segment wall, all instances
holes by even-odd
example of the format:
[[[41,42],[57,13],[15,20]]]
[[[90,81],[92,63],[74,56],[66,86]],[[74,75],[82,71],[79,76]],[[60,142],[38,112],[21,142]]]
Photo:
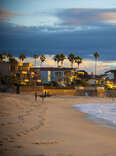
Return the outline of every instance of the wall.
[[[42,82],[43,83],[47,83],[48,81],[48,71],[40,71],[40,78]]]
[[[86,88],[82,87],[84,88],[72,89],[45,89],[41,86],[37,86],[36,88],[33,86],[21,86],[20,88],[20,92],[34,92],[36,91],[40,93],[41,94],[46,92],[47,93],[50,95],[61,96],[95,96],[103,98],[105,93],[104,88],[101,87],[97,88]]]
[[[76,95],[76,89],[44,89],[43,93],[44,92],[45,94],[45,92],[51,95],[58,95],[63,96],[64,95],[71,96]]]
[[[91,96],[104,97],[104,88],[100,87],[98,88],[87,88],[81,87],[83,88],[71,89],[44,89],[43,93],[44,92],[45,93],[46,92],[51,95],[60,95],[63,96],[61,95],[74,96]]]
[[[39,86],[36,87],[32,86],[20,86],[20,92],[32,92],[37,91],[42,93],[43,89],[43,87]]]
[[[8,75],[10,72],[10,67],[9,63],[3,62],[4,63],[0,63],[0,74],[4,75]]]

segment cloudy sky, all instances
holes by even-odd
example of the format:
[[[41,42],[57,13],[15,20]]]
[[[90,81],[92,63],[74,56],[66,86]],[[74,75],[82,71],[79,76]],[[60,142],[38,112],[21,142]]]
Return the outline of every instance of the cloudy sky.
[[[110,65],[112,61],[112,67],[115,68],[114,64],[116,59],[116,0],[54,0],[0,0],[0,51],[6,51],[10,52],[16,56],[19,56],[20,53],[25,52],[27,56],[32,57],[34,53],[43,54],[49,54],[49,55],[63,52],[67,55],[71,52],[75,53],[75,55],[78,55],[87,60],[93,60],[93,52],[98,51],[100,55],[100,59],[101,63],[108,62]]]

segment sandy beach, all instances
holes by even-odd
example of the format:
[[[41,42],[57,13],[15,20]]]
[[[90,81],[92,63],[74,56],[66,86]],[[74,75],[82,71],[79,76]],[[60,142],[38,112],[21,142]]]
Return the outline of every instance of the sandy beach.
[[[116,156],[116,131],[110,128],[106,128],[96,124],[93,121],[84,119],[85,114],[80,112],[71,106],[75,104],[88,103],[110,103],[115,102],[116,104],[116,99],[108,98],[86,97],[81,97],[75,96],[71,97],[67,96],[63,97],[50,97],[45,99],[43,104],[39,96],[37,102],[35,100],[33,94],[24,94],[18,95],[14,94],[0,93],[0,155],[3,156]]]

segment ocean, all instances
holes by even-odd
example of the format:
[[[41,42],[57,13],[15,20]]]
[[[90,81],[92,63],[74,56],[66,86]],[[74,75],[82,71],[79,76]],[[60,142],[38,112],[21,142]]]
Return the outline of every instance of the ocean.
[[[81,112],[87,113],[87,115],[83,118],[91,120],[98,124],[102,126],[111,128],[116,129],[116,103],[108,104],[100,104],[98,103],[94,104],[76,104],[72,106]]]

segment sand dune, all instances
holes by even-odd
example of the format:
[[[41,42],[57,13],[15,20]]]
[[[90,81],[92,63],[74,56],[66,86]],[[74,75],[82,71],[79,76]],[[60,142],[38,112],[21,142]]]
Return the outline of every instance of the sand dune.
[[[23,94],[19,95],[13,94],[6,94],[0,93],[0,152],[2,156],[63,156],[116,156],[116,131],[112,129],[103,127],[83,118],[84,114],[72,108],[72,104],[91,103],[109,103],[116,102],[116,99],[106,98],[84,97],[52,97],[46,98],[43,104],[39,96],[37,103],[35,102],[34,95],[30,94]]]

